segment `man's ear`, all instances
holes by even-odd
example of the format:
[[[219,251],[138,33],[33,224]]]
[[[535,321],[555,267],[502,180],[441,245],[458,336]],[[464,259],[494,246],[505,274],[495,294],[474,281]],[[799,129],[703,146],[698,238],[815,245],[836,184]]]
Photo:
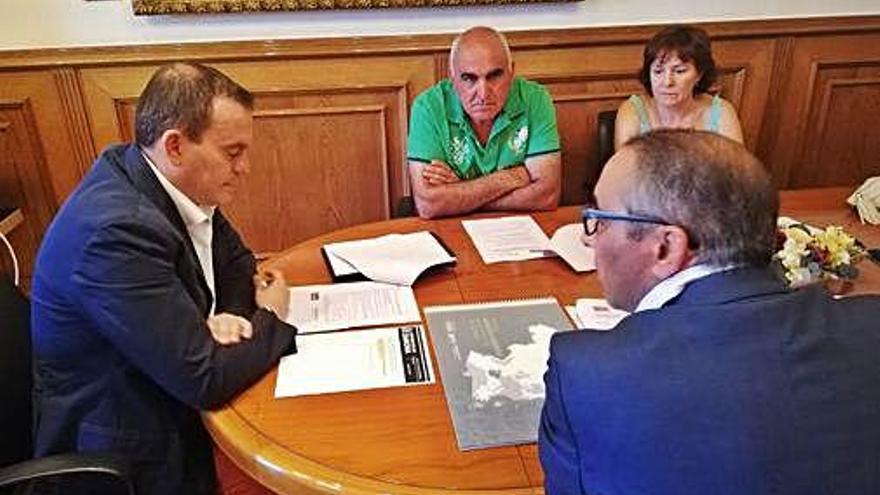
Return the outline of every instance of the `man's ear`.
[[[653,233],[654,239],[654,254],[655,260],[651,270],[658,279],[663,280],[688,267],[692,261],[694,256],[689,247],[689,237],[687,232],[679,226],[669,225],[659,226]]]
[[[181,163],[181,157],[183,153],[184,142],[185,138],[179,130],[173,129],[169,129],[164,132],[160,138],[161,145],[168,158],[168,160],[172,166],[179,166]]]

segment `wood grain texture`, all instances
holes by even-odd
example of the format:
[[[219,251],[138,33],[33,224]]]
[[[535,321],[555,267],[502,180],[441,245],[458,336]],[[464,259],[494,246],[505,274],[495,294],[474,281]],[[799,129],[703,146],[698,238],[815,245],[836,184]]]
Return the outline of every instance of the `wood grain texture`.
[[[183,43],[96,47],[12,50],[0,51],[0,69],[17,69],[38,67],[132,65],[169,62],[182,59],[208,61],[315,59],[333,58],[357,53],[362,56],[435,54],[447,52],[454,34],[423,34],[419,35],[391,35],[362,37]],[[699,23],[714,40],[767,36],[772,37],[839,35],[876,32],[880,27],[880,15],[764,20],[752,20]],[[659,30],[659,25],[595,27],[513,31],[506,33],[513,50],[643,43]]]
[[[29,289],[34,258],[43,234],[60,202],[81,178],[76,163],[72,158],[76,154],[63,118],[64,108],[51,71],[24,71],[11,73],[0,73],[0,201],[5,206],[20,207],[23,220],[21,225],[11,233],[10,240],[18,254],[24,287]]]
[[[203,415],[206,423],[220,449],[242,470],[277,493],[430,494],[529,494],[542,492],[543,477],[534,444],[459,452],[440,382],[426,386],[396,388],[274,400],[273,395],[276,372],[272,371],[223,409]],[[563,304],[572,304],[578,297],[601,297],[602,292],[595,273],[576,274],[559,258],[484,265],[461,225],[461,218],[427,221],[413,218],[367,224],[330,233],[299,244],[266,264],[283,271],[292,285],[329,282],[329,277],[319,247],[328,242],[429,229],[441,237],[457,256],[456,267],[418,280],[413,288],[420,306],[554,295]],[[839,224],[871,246],[880,244],[880,231],[862,225],[843,201],[850,191],[846,188],[783,192],[782,212],[817,225]],[[578,221],[579,208],[569,207],[532,215],[548,235],[565,223]],[[880,293],[880,267],[864,262],[856,292]]]
[[[787,71],[786,93],[779,107],[786,111],[777,115],[774,124],[778,129],[772,146],[768,151],[767,162],[771,164],[773,173],[779,183],[795,187],[856,184],[871,176],[880,174],[880,129],[876,124],[876,116],[880,106],[880,33],[867,35],[827,36],[796,39],[792,43],[790,64]]]
[[[388,218],[401,197],[410,194],[405,159],[409,109],[416,95],[448,74],[447,50],[453,34],[336,39],[280,40],[13,51],[0,52],[0,68],[7,88],[31,100],[36,141],[47,156],[44,181],[48,184],[51,211],[62,201],[87,169],[95,154],[109,144],[132,139],[134,106],[146,80],[160,64],[178,59],[212,63],[256,94],[256,143],[252,154],[253,170],[238,201],[225,210],[257,252],[270,253],[313,236],[351,225]],[[738,108],[747,146],[765,162],[779,188],[855,184],[880,172],[877,126],[873,125],[880,100],[880,16],[859,17],[744,21],[701,24],[710,34],[721,77],[716,89]],[[617,107],[627,96],[642,89],[636,80],[643,44],[659,26],[625,26],[508,32],[518,73],[546,84],[557,109],[563,159],[562,205],[581,204],[598,177],[596,114]]]

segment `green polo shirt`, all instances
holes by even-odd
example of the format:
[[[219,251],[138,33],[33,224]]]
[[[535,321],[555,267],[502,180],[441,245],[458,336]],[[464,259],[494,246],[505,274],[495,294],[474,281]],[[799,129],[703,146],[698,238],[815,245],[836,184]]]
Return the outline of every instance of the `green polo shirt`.
[[[429,163],[435,159],[441,160],[451,167],[461,179],[468,180],[487,175],[504,168],[523,164],[526,158],[559,151],[560,147],[554,107],[548,91],[538,83],[515,77],[512,82],[506,103],[496,118],[489,138],[485,146],[480,143],[470,124],[451,82],[447,79],[426,90],[415,99],[411,112],[407,154],[408,160]]]

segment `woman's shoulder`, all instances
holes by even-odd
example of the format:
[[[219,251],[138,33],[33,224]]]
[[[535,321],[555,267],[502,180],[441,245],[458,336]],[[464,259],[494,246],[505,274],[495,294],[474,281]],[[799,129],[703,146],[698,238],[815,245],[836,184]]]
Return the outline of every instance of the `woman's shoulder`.
[[[729,111],[736,111],[736,109],[732,103],[726,99],[719,93],[715,94],[707,93],[703,93],[695,97],[695,98],[703,109],[709,109],[716,108],[722,112]]]

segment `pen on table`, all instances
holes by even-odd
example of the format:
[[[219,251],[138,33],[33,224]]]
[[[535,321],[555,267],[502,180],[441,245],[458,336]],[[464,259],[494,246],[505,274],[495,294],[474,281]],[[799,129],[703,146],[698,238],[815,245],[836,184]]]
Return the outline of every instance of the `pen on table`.
[[[551,257],[556,255],[557,254],[555,251],[548,249],[529,249],[528,251],[531,253],[539,253],[546,257]]]

